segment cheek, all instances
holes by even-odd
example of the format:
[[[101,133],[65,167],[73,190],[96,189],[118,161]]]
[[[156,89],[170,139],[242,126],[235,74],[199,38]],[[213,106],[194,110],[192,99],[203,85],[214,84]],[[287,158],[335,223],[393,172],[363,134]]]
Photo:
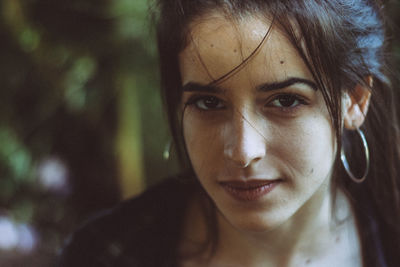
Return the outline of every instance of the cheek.
[[[294,179],[290,179],[295,183],[300,183],[303,181],[314,182],[319,181],[328,174],[332,166],[336,154],[334,136],[334,132],[330,124],[328,115],[319,114],[315,116],[304,116],[286,123],[264,120],[257,129],[265,135],[265,143],[259,145],[264,145],[267,153],[258,167],[263,168],[270,168]],[[184,116],[184,135],[186,145],[191,162],[197,175],[201,180],[207,177],[215,177],[219,174],[227,171],[226,160],[224,157],[224,145],[227,140],[226,132],[222,123],[198,120],[189,113]]]
[[[186,114],[183,123],[184,138],[187,150],[192,164],[196,172],[199,170],[206,171],[204,170],[212,171],[213,167],[217,161],[217,160],[222,158],[223,148],[223,142],[221,139],[222,131],[221,127],[213,127],[212,123],[208,123],[200,122],[191,116]]]
[[[299,121],[287,128],[281,130],[280,141],[274,143],[275,150],[280,160],[284,161],[284,167],[291,177],[307,177],[308,182],[315,179],[318,180],[327,175],[332,167],[336,152],[334,132],[328,120],[323,117],[314,117]],[[302,181],[297,178],[297,182]]]

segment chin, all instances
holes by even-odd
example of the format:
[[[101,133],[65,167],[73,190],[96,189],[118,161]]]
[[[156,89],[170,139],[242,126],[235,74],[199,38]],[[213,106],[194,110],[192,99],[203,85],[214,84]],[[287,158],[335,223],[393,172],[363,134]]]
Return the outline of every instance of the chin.
[[[220,216],[224,223],[230,224],[232,227],[241,232],[253,233],[257,234],[269,232],[275,229],[281,225],[287,220],[287,216],[283,216],[281,213],[281,217],[276,214],[239,214],[241,215],[226,214],[226,216],[219,211]]]

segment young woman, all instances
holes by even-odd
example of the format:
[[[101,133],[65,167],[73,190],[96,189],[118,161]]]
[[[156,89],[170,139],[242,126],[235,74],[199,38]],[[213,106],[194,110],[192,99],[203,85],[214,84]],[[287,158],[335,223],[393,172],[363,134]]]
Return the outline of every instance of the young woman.
[[[181,158],[184,171],[180,177],[172,178],[91,222],[76,232],[64,251],[59,266],[400,266],[400,223],[399,176],[396,166],[400,163],[398,125],[394,91],[386,65],[385,28],[382,11],[384,7],[380,1],[362,0],[278,0],[159,0],[156,18],[163,94],[170,121],[176,151]]]

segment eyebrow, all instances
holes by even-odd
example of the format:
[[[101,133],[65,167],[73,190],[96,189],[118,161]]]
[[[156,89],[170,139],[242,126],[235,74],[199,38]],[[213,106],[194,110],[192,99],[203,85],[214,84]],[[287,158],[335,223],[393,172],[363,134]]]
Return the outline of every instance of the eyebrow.
[[[189,82],[182,87],[182,91],[185,92],[195,92],[214,93],[220,93],[224,90],[223,89],[213,85],[204,85],[194,82]]]
[[[306,85],[316,91],[318,87],[317,87],[316,83],[310,80],[302,78],[291,77],[282,81],[270,83],[265,83],[260,85],[256,87],[257,91],[261,91],[264,92],[277,90],[285,88],[293,85],[298,83]],[[182,87],[182,92],[190,92],[213,93],[221,93],[225,90],[215,85],[204,85],[194,82],[189,82]]]
[[[265,92],[267,91],[271,91],[280,89],[288,87],[298,83],[306,85],[316,91],[318,88],[316,83],[310,80],[302,78],[291,77],[282,81],[270,83],[266,83],[259,86],[257,86],[257,90]]]

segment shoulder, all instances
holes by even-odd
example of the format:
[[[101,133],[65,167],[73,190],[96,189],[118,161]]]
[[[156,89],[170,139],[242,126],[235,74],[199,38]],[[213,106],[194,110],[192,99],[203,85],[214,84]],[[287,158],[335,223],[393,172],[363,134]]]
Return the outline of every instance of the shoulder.
[[[93,218],[82,226],[71,236],[62,252],[58,266],[63,267],[76,266],[157,266],[155,261],[168,258],[173,259],[179,237],[180,226],[187,201],[193,188],[191,184],[182,182],[175,178],[170,178],[158,185],[151,188],[137,197],[122,203],[115,208],[104,212]]]

